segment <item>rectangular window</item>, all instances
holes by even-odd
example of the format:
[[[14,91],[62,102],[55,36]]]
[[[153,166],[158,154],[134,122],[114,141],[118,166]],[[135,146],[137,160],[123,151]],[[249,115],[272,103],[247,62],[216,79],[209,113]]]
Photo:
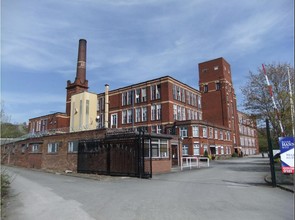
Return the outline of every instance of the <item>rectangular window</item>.
[[[199,143],[194,143],[193,150],[194,155],[200,155],[200,148]]]
[[[141,90],[140,89],[136,89],[135,94],[135,103],[140,103],[140,92]]]
[[[214,135],[215,139],[218,139],[218,130],[216,128],[214,131]]]
[[[111,128],[117,128],[117,116],[118,118],[117,114],[116,112],[116,114],[112,114],[111,117]]]
[[[141,100],[142,102],[146,102],[147,100],[146,92],[146,88],[142,88],[141,91]]]
[[[32,147],[32,153],[38,153],[40,150],[40,148],[39,144],[33,144]]]
[[[157,126],[153,125],[151,127],[151,133],[157,133]]]
[[[214,66],[214,70],[218,70],[219,68],[219,66]]]
[[[147,107],[142,107],[141,111],[142,109],[142,121],[147,121]]]
[[[223,140],[223,131],[220,131],[220,140]]]
[[[68,153],[73,153],[78,152],[78,141],[69,141],[68,144]]]
[[[185,102],[185,90],[183,89],[181,89],[181,101],[184,102]]]
[[[207,93],[208,91],[208,85],[204,85],[204,92]]]
[[[58,143],[48,143],[48,153],[57,153],[58,149]]]
[[[176,85],[177,99],[177,100],[181,101],[181,92],[179,87],[177,86]]]
[[[152,139],[151,141],[151,145],[152,157],[155,158],[167,158],[169,157],[168,144],[167,140],[159,139]],[[144,151],[145,153],[145,157],[149,157],[150,155],[150,150],[149,148],[150,146],[148,142],[145,142],[145,147]]]
[[[122,124],[126,124],[127,122],[127,110],[123,110],[122,113]]]
[[[193,131],[193,137],[199,137],[199,127],[198,126],[194,126],[192,127]]]
[[[141,109],[140,108],[136,108],[135,110],[135,114],[136,118],[135,116],[135,122],[140,122],[141,120]]]
[[[189,109],[187,109],[187,118],[188,120],[192,120],[191,115],[191,110]]]
[[[151,120],[156,120],[156,105],[152,105],[151,108]]]
[[[207,127],[203,127],[202,131],[203,129],[203,137],[207,138]]]
[[[128,105],[132,104],[133,92],[134,91],[128,91],[127,94],[127,105]]]
[[[188,131],[187,127],[180,127],[180,136],[183,137],[187,137],[188,135]]]
[[[198,108],[201,109],[201,96],[197,96],[198,104]]]
[[[182,147],[182,154],[183,156],[187,156],[188,154],[188,145],[184,144]]]
[[[177,105],[173,105],[173,114],[174,120],[178,120],[177,113]]]
[[[220,90],[221,89],[221,85],[220,82],[217,82],[216,85],[216,90]]]
[[[209,138],[213,138],[213,128],[210,127],[209,130]]]
[[[160,95],[161,85],[159,84],[157,85],[152,85],[151,88],[151,100],[160,99]]]
[[[128,109],[127,112],[127,123],[132,123],[133,119],[133,110],[132,109]]]
[[[162,133],[162,125],[158,125],[157,128],[157,133],[160,134]]]
[[[185,108],[183,107],[181,107],[181,120],[186,120],[186,115]]]
[[[156,106],[156,118],[157,120],[161,120],[161,105],[159,104],[157,105]]]
[[[127,104],[127,92],[123,92],[122,95],[122,106],[128,105]]]
[[[188,91],[186,92],[187,100],[187,104],[191,105],[191,96],[192,94]]]

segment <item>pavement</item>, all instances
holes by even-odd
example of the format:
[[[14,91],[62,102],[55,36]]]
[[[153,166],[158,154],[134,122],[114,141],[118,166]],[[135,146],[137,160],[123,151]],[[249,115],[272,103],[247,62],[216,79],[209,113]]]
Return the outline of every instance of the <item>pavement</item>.
[[[284,174],[282,173],[280,163],[275,163],[275,172],[276,186],[280,188],[294,193],[294,174]],[[265,180],[268,184],[272,185],[272,181],[271,174],[270,172],[269,174],[265,176]]]

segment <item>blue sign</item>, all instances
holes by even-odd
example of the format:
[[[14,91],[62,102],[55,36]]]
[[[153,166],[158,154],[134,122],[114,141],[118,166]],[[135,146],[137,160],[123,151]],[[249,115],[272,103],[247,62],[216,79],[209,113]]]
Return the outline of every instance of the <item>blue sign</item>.
[[[280,137],[279,140],[280,150],[280,154],[282,170],[283,173],[290,173],[294,174],[294,137]]]

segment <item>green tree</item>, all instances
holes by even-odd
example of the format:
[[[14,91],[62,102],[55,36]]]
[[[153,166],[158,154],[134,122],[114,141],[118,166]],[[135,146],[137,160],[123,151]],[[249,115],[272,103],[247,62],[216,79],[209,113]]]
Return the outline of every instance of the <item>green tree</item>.
[[[28,133],[28,131],[27,127],[25,123],[21,124],[14,124],[10,122],[10,118],[12,118],[6,114],[4,109],[4,105],[2,101],[1,103],[1,113],[0,117],[1,133],[1,138],[14,138],[22,136]]]
[[[263,127],[265,124],[265,119],[268,118],[270,122],[273,137],[276,143],[278,143],[278,137],[282,136],[278,118],[271,98],[262,67],[258,69],[257,73],[249,72],[249,79],[245,85],[245,86],[241,88],[244,98],[243,106],[246,111],[251,114],[256,116],[259,125]],[[294,115],[291,114],[291,110],[289,88],[289,83],[288,70],[289,72],[290,78],[293,94],[294,92],[294,68],[286,63],[281,64],[269,64],[265,65],[265,69],[271,86],[272,86],[273,96],[276,102],[279,114],[280,119],[282,123],[284,131],[286,136],[292,136],[292,116],[294,120]],[[261,136],[265,136],[265,132],[260,132]],[[294,101],[294,94],[293,99]]]

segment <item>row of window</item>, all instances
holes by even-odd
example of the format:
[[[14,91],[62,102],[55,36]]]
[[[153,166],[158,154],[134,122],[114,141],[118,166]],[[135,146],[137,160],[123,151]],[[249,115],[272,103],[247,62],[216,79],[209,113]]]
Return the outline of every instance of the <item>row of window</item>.
[[[145,157],[150,157],[151,154],[153,158],[168,158],[169,154],[168,141],[164,139],[152,139],[151,142],[147,141],[145,141],[144,153]],[[68,142],[68,153],[73,153],[78,152],[78,141],[72,141]],[[48,153],[57,153],[59,148],[59,143],[57,142],[53,142],[55,143],[48,143],[47,150]],[[39,144],[33,144],[32,147],[32,153],[40,153],[41,151],[41,145]],[[22,152],[24,153],[26,146],[24,146]],[[157,126],[157,129],[162,129],[161,126]]]
[[[240,137],[240,142],[241,146],[247,146],[254,147],[255,145],[255,140],[254,138],[244,137]]]
[[[224,70],[224,72],[228,72],[226,73],[230,74],[230,69],[227,70],[226,66],[223,66]],[[217,65],[213,67],[213,70],[216,71],[219,69],[219,66]],[[206,68],[202,69],[203,74],[204,73],[207,73],[208,72],[208,68]]]
[[[122,124],[125,124],[132,123],[133,119],[133,114],[135,114],[134,117],[135,122],[144,122],[148,120],[148,109],[145,105],[145,107],[139,107],[139,108],[123,110],[122,113]],[[151,105],[151,119],[152,121],[157,120],[161,120],[162,109],[161,104],[153,104],[155,105]],[[117,126],[117,114],[113,114],[111,117],[111,125],[113,125]]]
[[[139,88],[141,89],[137,89],[128,91],[122,93],[122,106],[129,105],[136,103],[146,102],[147,100],[147,88]],[[151,85],[150,88],[150,94],[151,100],[156,100],[161,98],[161,84],[156,84],[158,85]]]
[[[229,141],[231,140],[230,133],[229,131],[225,131],[217,129],[212,129],[214,128],[209,127],[209,129],[205,126],[203,126],[201,127],[202,131],[202,137],[207,138],[222,140],[226,140]],[[188,127],[183,126],[185,127],[180,127],[179,132],[180,136],[183,137],[183,138],[188,137]],[[200,137],[200,130],[199,126],[192,126],[192,136],[195,137]],[[208,135],[208,130],[209,130],[209,134]],[[214,135],[213,133],[214,131]]]
[[[202,120],[202,113],[194,110],[192,109],[188,109],[182,106],[181,106],[174,104],[173,107],[173,114],[174,120],[182,121],[185,120]]]
[[[48,143],[47,150],[48,153],[56,153],[58,152],[59,144],[58,142],[53,142],[55,143]],[[78,150],[78,141],[71,141],[69,142],[68,143],[68,152],[70,153],[77,152]],[[40,153],[41,151],[41,145],[39,144],[33,144],[31,148],[31,152],[34,153]],[[22,153],[24,153],[27,148],[27,145],[23,145],[22,148]]]
[[[189,91],[186,91],[185,89],[175,85],[173,85],[173,89],[172,92],[174,100],[177,100],[190,105],[195,106],[199,108],[201,108],[201,96],[200,96]]]
[[[240,134],[242,134],[254,137],[255,132],[254,129],[251,128],[240,124],[239,127]]]
[[[215,90],[217,91],[221,89],[221,83],[220,82],[216,82],[215,85]],[[208,91],[208,84],[205,84],[203,88],[203,90],[206,94]]]
[[[229,146],[215,146],[214,152],[210,152],[213,154],[218,155],[227,155],[231,154],[231,147]],[[206,144],[202,146],[201,147],[200,143],[197,142],[193,144],[193,155],[195,156],[199,156],[200,154],[200,148],[203,147],[203,152],[207,151],[208,153],[208,145]],[[185,143],[182,147],[182,155],[184,156],[188,156],[189,154],[189,146],[186,144]]]

